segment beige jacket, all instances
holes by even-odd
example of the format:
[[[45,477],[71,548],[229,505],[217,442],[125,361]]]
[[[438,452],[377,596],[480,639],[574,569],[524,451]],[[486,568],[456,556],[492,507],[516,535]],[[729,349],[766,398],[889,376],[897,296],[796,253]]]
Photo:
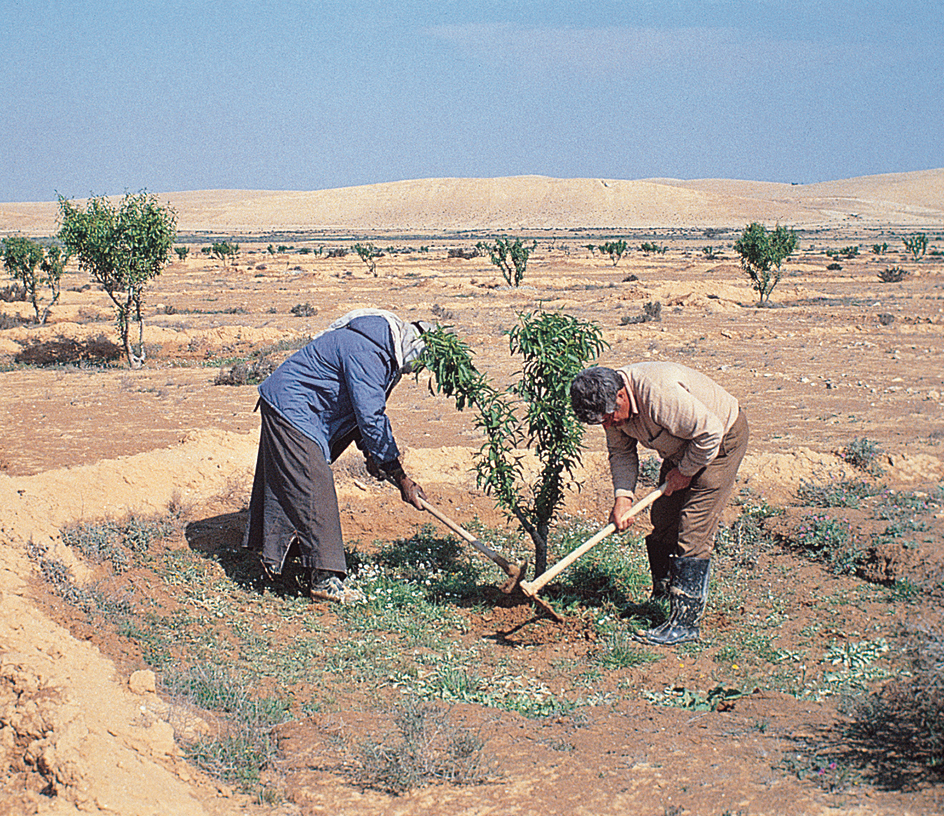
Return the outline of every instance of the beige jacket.
[[[637,441],[675,465],[684,476],[693,476],[717,456],[722,439],[737,419],[739,411],[738,401],[708,377],[683,365],[666,362],[647,362],[628,365],[618,370],[626,386],[632,409],[632,416],[621,426],[607,428],[606,435],[611,473],[616,496],[633,496],[638,476],[638,462]]]

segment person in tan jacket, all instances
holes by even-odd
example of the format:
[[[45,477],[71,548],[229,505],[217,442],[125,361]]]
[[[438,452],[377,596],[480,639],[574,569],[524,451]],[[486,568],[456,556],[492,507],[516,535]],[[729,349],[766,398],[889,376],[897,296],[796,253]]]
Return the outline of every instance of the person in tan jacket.
[[[670,601],[670,616],[664,624],[636,634],[637,639],[656,645],[670,645],[697,640],[707,599],[712,547],[722,513],[733,491],[737,471],[748,444],[749,432],[746,417],[737,400],[707,376],[683,365],[667,362],[644,362],[617,368],[593,367],[580,372],[571,384],[571,403],[578,421],[604,425],[614,492],[610,521],[620,530],[626,530],[633,521],[626,515],[634,503],[638,474],[638,443],[657,452],[663,460],[659,479],[666,491],[651,507],[652,530],[646,541],[653,584],[652,598]]]

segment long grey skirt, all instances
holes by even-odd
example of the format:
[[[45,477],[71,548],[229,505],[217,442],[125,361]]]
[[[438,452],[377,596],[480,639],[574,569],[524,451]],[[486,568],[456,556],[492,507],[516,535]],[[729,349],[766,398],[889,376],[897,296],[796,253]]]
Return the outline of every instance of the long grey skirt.
[[[261,433],[249,511],[249,521],[244,535],[243,546],[259,553],[265,569],[272,575],[281,574],[292,543],[297,540],[303,568],[327,570],[347,575],[337,498],[332,471],[318,445],[296,429],[264,401],[260,399]]]

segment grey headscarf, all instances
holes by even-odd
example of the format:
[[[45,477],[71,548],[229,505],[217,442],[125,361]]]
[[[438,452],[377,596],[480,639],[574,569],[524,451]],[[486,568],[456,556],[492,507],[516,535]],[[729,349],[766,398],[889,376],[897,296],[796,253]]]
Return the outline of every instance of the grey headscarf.
[[[391,312],[385,310],[370,308],[363,308],[350,311],[333,322],[326,331],[330,331],[342,328],[355,318],[366,316],[379,316],[386,319],[390,327],[394,343],[397,364],[400,374],[411,373],[415,361],[426,347],[422,337],[423,333],[433,328],[433,324],[426,321],[405,322]]]

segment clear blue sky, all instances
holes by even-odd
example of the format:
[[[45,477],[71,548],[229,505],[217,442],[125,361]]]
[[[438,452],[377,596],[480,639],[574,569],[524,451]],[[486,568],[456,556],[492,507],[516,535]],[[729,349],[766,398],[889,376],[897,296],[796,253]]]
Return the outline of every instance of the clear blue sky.
[[[944,166],[944,18],[940,0],[731,0],[559,0],[448,0],[376,2],[365,0],[83,0],[0,0],[0,201],[37,201],[147,190],[154,193],[196,189],[312,190],[415,178],[526,175],[620,178],[731,178],[802,183]]]

